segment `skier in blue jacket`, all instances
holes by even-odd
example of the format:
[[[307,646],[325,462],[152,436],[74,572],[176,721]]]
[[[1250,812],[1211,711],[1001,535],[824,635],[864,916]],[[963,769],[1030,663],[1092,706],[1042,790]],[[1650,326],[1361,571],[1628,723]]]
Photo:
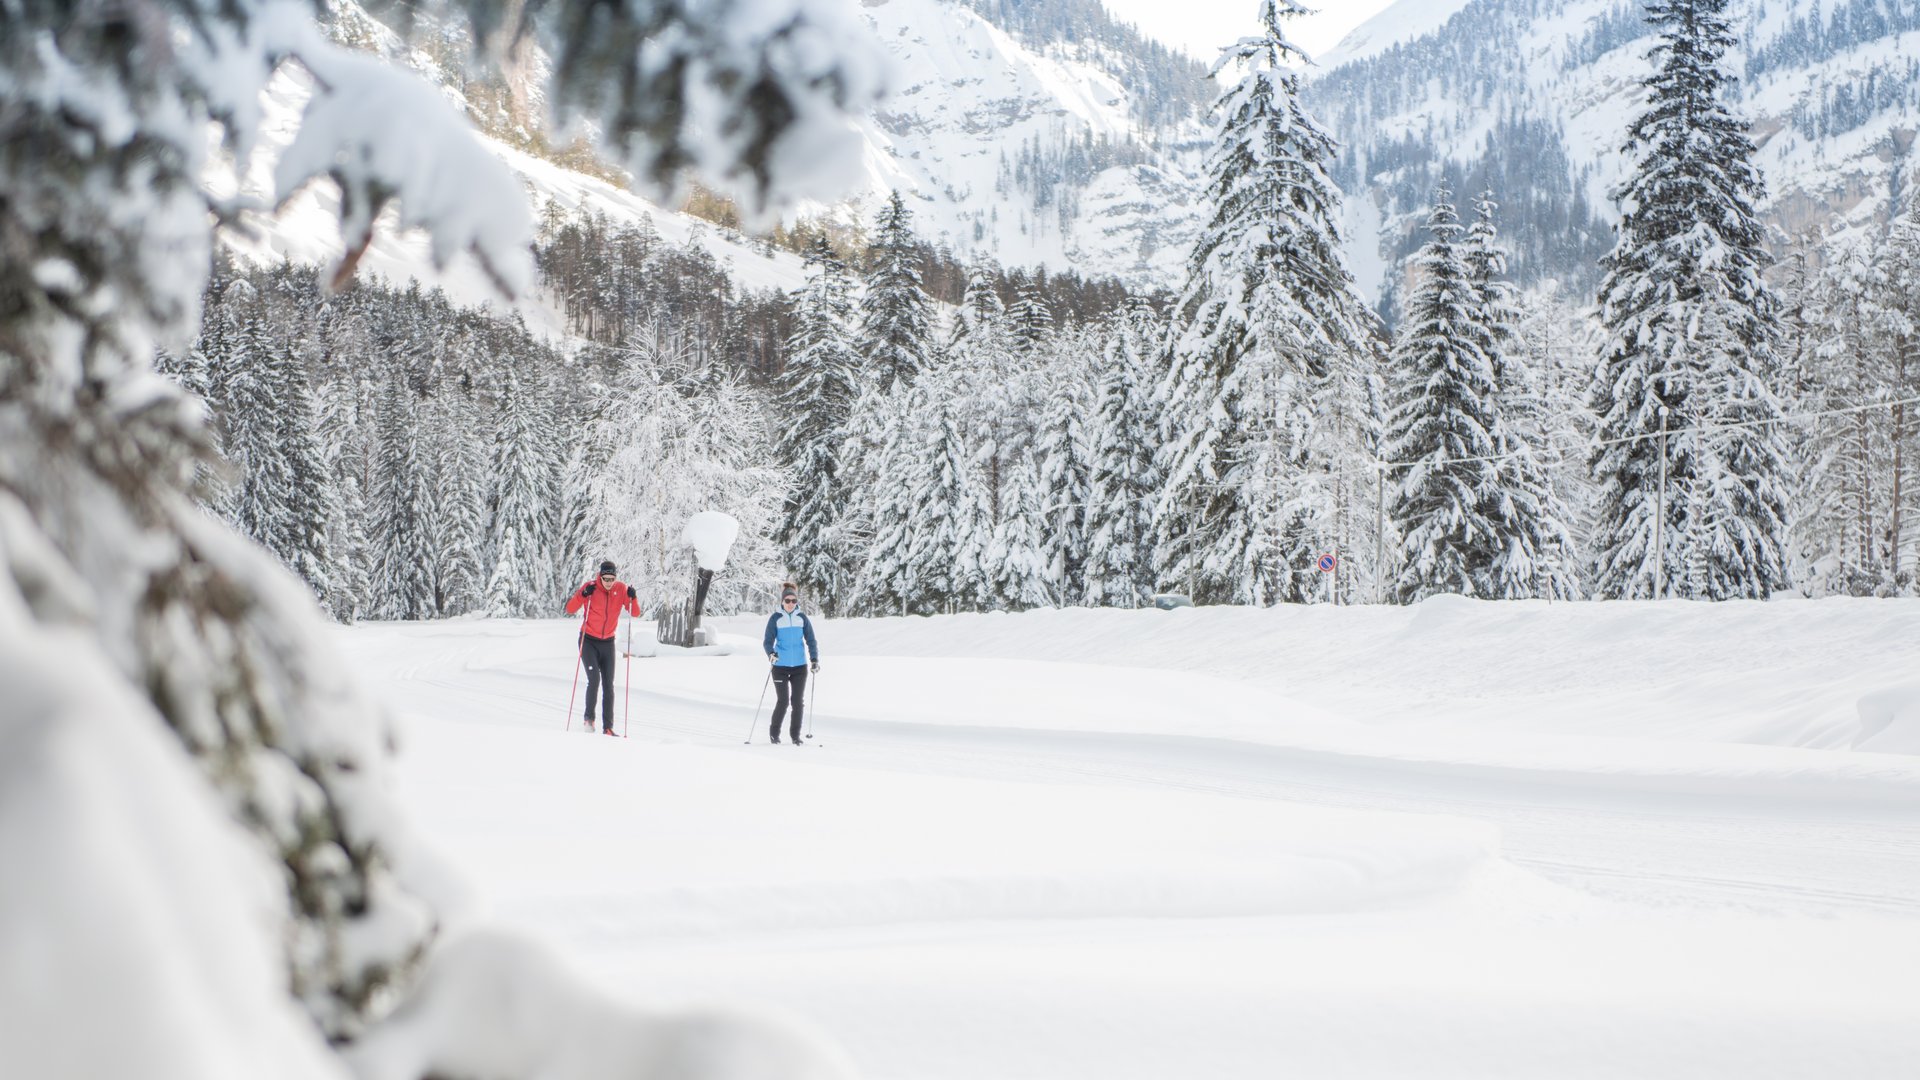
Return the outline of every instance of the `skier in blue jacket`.
[[[792,715],[789,740],[795,745],[800,745],[805,688],[809,671],[817,672],[819,665],[818,647],[810,620],[798,607],[797,586],[790,582],[782,584],[780,609],[769,616],[762,644],[773,666],[771,677],[777,689],[770,734],[771,743],[779,744],[782,721],[787,712],[791,693]]]

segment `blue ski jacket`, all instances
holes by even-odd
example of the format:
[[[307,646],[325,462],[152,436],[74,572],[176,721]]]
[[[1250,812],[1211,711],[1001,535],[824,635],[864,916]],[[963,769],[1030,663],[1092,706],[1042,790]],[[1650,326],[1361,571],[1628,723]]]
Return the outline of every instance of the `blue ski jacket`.
[[[775,611],[769,618],[764,635],[763,652],[777,656],[776,665],[788,667],[806,666],[810,655],[816,663],[819,658],[817,643],[810,621],[807,616],[796,608],[794,612]]]

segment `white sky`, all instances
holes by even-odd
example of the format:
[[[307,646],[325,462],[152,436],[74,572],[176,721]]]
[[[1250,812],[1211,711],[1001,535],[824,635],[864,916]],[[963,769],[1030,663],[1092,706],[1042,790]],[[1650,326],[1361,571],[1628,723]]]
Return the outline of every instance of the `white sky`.
[[[1121,20],[1136,24],[1149,36],[1210,64],[1223,45],[1255,32],[1259,0],[1104,0],[1105,6]],[[1348,32],[1395,0],[1305,0],[1306,6],[1318,9],[1315,14],[1287,20],[1286,29],[1297,44],[1314,56],[1330,50]]]

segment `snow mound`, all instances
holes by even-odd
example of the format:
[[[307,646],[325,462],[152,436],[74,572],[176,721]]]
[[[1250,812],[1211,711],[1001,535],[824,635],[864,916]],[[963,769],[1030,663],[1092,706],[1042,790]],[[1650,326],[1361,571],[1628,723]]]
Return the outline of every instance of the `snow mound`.
[[[538,1077],[542,1080],[594,1080],[615,1075],[627,1080],[766,1080],[848,1080],[854,1073],[841,1054],[796,1026],[718,1011],[650,1016],[638,1014],[593,990],[542,947],[501,931],[473,929],[445,943],[430,962],[416,999],[348,1053],[362,1080],[412,1080],[424,1076],[493,1076]]]
[[[1886,753],[1920,755],[1920,682],[1910,682],[1861,696],[1858,705],[1860,737],[1852,744],[1854,749]]]

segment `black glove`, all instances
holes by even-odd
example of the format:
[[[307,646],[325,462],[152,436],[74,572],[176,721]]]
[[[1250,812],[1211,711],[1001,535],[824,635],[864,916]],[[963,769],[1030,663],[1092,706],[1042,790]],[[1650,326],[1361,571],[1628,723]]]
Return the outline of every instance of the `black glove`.
[[[626,587],[628,597],[637,600],[638,596],[637,590],[633,586],[629,585]]]
[[[583,586],[580,594],[583,598],[591,595],[595,588],[595,583],[589,582]]]
[[[820,665],[817,659],[810,664],[810,671],[814,673],[818,672]]]

